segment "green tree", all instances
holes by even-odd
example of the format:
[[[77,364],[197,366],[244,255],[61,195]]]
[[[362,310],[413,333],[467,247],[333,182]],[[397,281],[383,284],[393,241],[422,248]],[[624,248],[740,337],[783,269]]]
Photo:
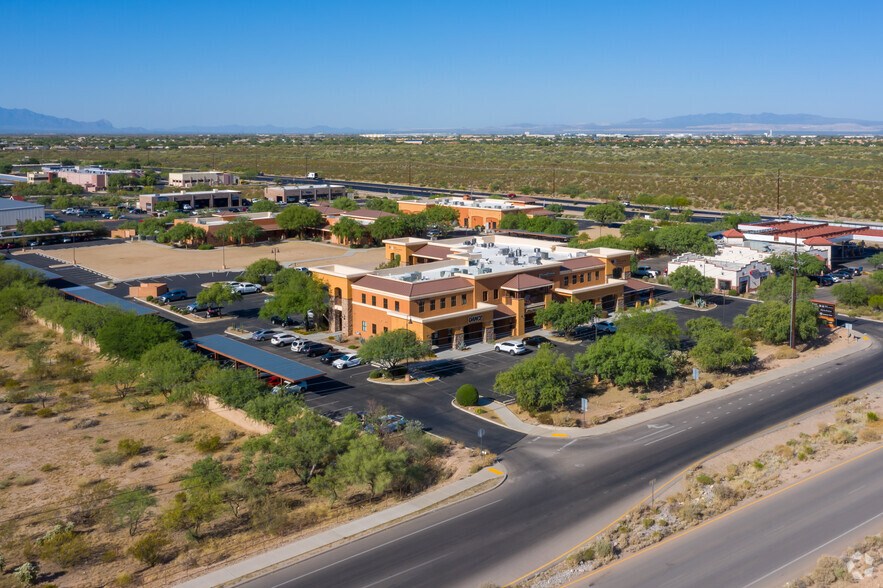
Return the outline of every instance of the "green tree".
[[[185,397],[193,393],[191,383],[200,369],[207,361],[203,356],[192,352],[182,347],[175,341],[168,341],[153,346],[141,355],[140,362],[142,374],[138,387],[143,390],[154,393],[158,392],[168,399],[175,399],[180,395]]]
[[[375,335],[364,342],[358,352],[359,357],[366,363],[375,363],[388,370],[394,368],[401,363],[408,360],[417,360],[427,357],[431,352],[429,343],[425,341],[418,341],[415,332],[405,329],[397,329]]]
[[[28,361],[28,365],[27,372],[39,381],[47,377],[50,371],[50,359],[49,352],[52,344],[50,340],[41,339],[26,345],[20,355]]]
[[[178,242],[189,242],[197,244],[205,241],[206,237],[206,233],[205,229],[186,223],[182,223],[174,224],[171,228],[157,236],[157,241],[161,243]]]
[[[595,221],[600,224],[609,226],[611,223],[625,221],[626,217],[624,204],[616,202],[608,202],[587,207],[584,212],[584,217]]]
[[[170,212],[179,210],[179,203],[174,201],[163,201],[155,203],[154,210],[159,212],[164,211]]]
[[[250,264],[241,277],[243,281],[265,285],[282,267],[276,260],[268,258],[261,258]]]
[[[317,209],[299,205],[289,205],[276,216],[277,225],[284,230],[295,232],[302,238],[304,234],[308,229],[322,226],[325,221],[321,214]]]
[[[93,383],[97,385],[108,385],[113,386],[115,393],[119,399],[123,399],[134,390],[137,381],[141,373],[141,367],[137,363],[128,361],[116,361],[110,363],[95,374],[93,378]]]
[[[684,209],[678,214],[673,218],[678,222],[685,223],[691,222],[693,216],[693,211],[689,209]]]
[[[249,219],[245,217],[238,217],[227,223],[216,232],[217,238],[223,242],[233,241],[235,243],[244,244],[248,240],[254,241],[263,235],[264,231],[261,227],[255,224]]]
[[[670,251],[676,254],[687,252],[692,252],[704,255],[712,255],[715,251],[715,245],[712,239],[706,234],[706,228],[696,224],[678,224],[660,227],[654,232],[655,242],[658,248],[664,251]]]
[[[405,235],[406,229],[406,224],[403,219],[403,217],[415,217],[418,215],[404,215],[402,217],[396,216],[381,217],[375,220],[372,224],[367,227],[373,240],[379,242],[385,239],[397,238]]]
[[[883,264],[883,252],[878,252],[867,258],[867,262],[872,268],[876,268]]]
[[[127,549],[126,553],[149,567],[155,566],[161,559],[161,551],[169,542],[167,536],[162,531],[155,531],[146,535],[134,543]]]
[[[17,221],[16,233],[23,235],[44,234],[53,232],[56,226],[54,221],[48,219],[46,220],[33,220]]]
[[[837,300],[840,303],[850,307],[858,307],[867,304],[869,297],[869,293],[866,287],[860,283],[841,282],[834,285],[831,289],[831,293]]]
[[[735,318],[734,323],[737,328],[755,331],[765,342],[773,344],[781,344],[790,340],[791,308],[789,304],[776,301],[771,301],[752,305],[744,315],[740,315]],[[797,342],[803,342],[813,340],[818,334],[818,323],[817,310],[811,303],[804,301],[798,301],[795,314],[796,328],[795,333]]]
[[[368,209],[385,211],[394,214],[398,214],[399,212],[398,202],[392,198],[371,198],[367,200],[366,207]]]
[[[500,394],[514,394],[520,408],[530,411],[547,410],[564,404],[571,387],[578,379],[570,360],[564,355],[544,346],[539,348],[535,356],[524,360],[496,376],[493,390]]]
[[[359,243],[365,236],[370,234],[368,229],[357,221],[348,217],[341,217],[331,228],[331,233],[339,239],[343,243]]]
[[[279,206],[275,202],[265,199],[259,199],[253,201],[248,211],[254,213],[261,212],[279,212]]]
[[[562,303],[553,301],[535,313],[535,323],[551,325],[554,330],[568,334],[576,327],[588,323],[599,314],[592,302],[580,302],[572,299]]]
[[[161,343],[168,342],[173,345],[177,345],[178,334],[175,325],[171,322],[154,315],[144,315],[138,316],[131,313],[118,313],[113,316],[108,323],[97,332],[96,340],[103,355],[128,360],[138,359],[148,350]]]
[[[662,208],[653,211],[649,216],[653,219],[664,221],[669,221],[671,218],[671,211],[667,209]]]
[[[797,257],[798,276],[817,276],[823,274],[826,268],[825,264],[822,260],[815,256],[805,252],[800,252]],[[793,254],[783,253],[767,257],[766,261],[777,275],[782,274],[791,275],[794,263],[794,258]]]
[[[327,295],[324,284],[305,272],[298,271],[291,268],[285,268],[276,273],[272,282],[273,288],[273,295],[262,307],[258,313],[261,318],[269,319],[275,316],[284,317],[294,314],[306,315],[309,310],[313,310],[316,315],[323,315],[327,306]]]
[[[754,350],[746,341],[728,329],[712,329],[705,332],[696,340],[696,345],[690,350],[690,354],[696,361],[700,368],[711,371],[718,371],[749,362],[754,356]]]
[[[360,208],[359,204],[353,199],[345,197],[339,197],[330,202],[330,206],[337,209],[347,211],[354,211]]]
[[[211,285],[203,289],[197,294],[196,301],[200,304],[204,304],[221,306],[226,303],[232,303],[242,299],[242,294],[233,290],[228,283],[221,282],[216,282]]]
[[[123,491],[115,495],[111,500],[111,509],[118,525],[127,527],[130,537],[134,535],[138,525],[143,519],[148,509],[156,505],[156,500],[148,489],[142,487]]]
[[[714,287],[714,279],[704,277],[700,271],[692,266],[685,265],[678,268],[668,276],[668,283],[673,289],[686,291],[692,298],[695,301],[697,295],[706,295],[712,291]]]
[[[654,312],[647,310],[633,310],[621,316],[616,322],[617,333],[621,333],[625,336],[648,336],[658,341],[670,350],[678,347],[681,331],[674,316],[665,312]]]
[[[370,489],[371,495],[375,496],[383,493],[405,474],[407,466],[407,455],[401,451],[391,451],[386,448],[378,436],[366,434],[356,438],[350,443],[346,452],[338,457],[336,469],[345,481],[353,485],[367,485]]]
[[[619,332],[607,337],[588,347],[587,351],[575,358],[575,365],[582,371],[589,374],[594,374],[603,379],[608,379],[620,386],[642,384],[646,386],[655,378],[664,375],[670,376],[676,372],[675,365],[668,355],[668,350],[662,342],[647,335],[629,335]]]
[[[791,275],[784,275],[770,276],[761,283],[757,291],[757,295],[760,300],[767,301],[771,301],[790,302],[792,294],[792,279]],[[797,296],[798,300],[810,300],[814,296],[815,284],[805,277],[798,277],[796,285],[797,287]]]

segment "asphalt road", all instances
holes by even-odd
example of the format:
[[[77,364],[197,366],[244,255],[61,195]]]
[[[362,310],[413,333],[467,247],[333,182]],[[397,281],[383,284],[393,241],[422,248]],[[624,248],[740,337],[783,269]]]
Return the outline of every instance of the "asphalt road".
[[[835,555],[848,548],[857,536],[871,535],[879,532],[883,517],[883,450],[879,445],[876,451],[821,475],[673,539],[610,568],[605,568],[573,585],[598,587],[651,586],[658,588],[679,588],[696,586],[735,587],[770,587],[779,586],[809,572],[819,557],[826,554]]]
[[[346,585],[351,586],[474,586],[490,581],[500,584],[510,582],[571,549],[574,545],[592,535],[646,495],[649,479],[667,480],[710,453],[842,395],[859,390],[879,381],[878,363],[883,357],[878,345],[827,366],[685,410],[677,414],[601,437],[580,439],[528,438],[501,455],[509,477],[501,488],[321,554],[245,584],[257,587]]]

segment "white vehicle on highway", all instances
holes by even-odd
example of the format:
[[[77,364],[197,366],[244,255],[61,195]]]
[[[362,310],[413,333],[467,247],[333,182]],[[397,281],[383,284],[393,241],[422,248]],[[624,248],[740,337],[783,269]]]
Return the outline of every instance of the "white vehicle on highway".
[[[276,346],[280,346],[289,345],[301,339],[299,336],[293,333],[287,332],[282,332],[272,337],[270,341],[272,345]]]
[[[495,344],[494,350],[498,352],[505,352],[511,355],[520,355],[528,352],[524,344],[518,341],[507,341]]]
[[[332,365],[336,368],[341,370],[350,367],[354,367],[360,365],[362,361],[358,355],[352,354],[348,354],[334,361]]]
[[[231,285],[231,289],[235,292],[237,292],[240,294],[246,294],[253,293],[262,292],[262,286],[250,283],[235,283]]]

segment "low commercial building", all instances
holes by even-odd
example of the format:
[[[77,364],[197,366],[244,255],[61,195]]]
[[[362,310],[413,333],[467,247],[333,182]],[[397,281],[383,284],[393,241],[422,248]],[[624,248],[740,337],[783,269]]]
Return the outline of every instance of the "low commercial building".
[[[315,231],[322,239],[326,239],[335,244],[349,245],[354,243],[346,239],[342,239],[333,233],[332,228],[344,218],[350,218],[364,227],[368,228],[379,218],[387,216],[396,216],[395,214],[384,211],[361,208],[354,211],[346,211],[327,206],[320,205],[313,207],[318,209],[326,219],[327,224]],[[369,235],[359,241],[364,244],[370,244],[372,241]]]
[[[206,242],[215,245],[220,245],[225,242],[218,235],[218,231],[232,221],[238,218],[244,218],[262,229],[263,233],[256,240],[282,240],[286,233],[280,228],[275,219],[276,213],[270,212],[248,213],[238,213],[220,212],[208,217],[192,217],[175,219],[173,224],[186,223],[202,229],[206,232]]]
[[[39,204],[21,201],[9,198],[0,198],[0,228],[16,227],[19,221],[37,221],[45,219],[45,207]]]
[[[668,263],[668,271],[669,275],[681,267],[686,266],[694,267],[705,277],[714,279],[715,283],[714,290],[720,292],[726,292],[732,289],[737,290],[740,294],[756,290],[762,281],[771,274],[771,266],[762,260],[769,255],[748,247],[735,246],[722,248],[715,256],[705,256],[693,253],[684,253]]]
[[[175,202],[182,206],[186,204],[194,208],[237,207],[241,205],[241,192],[233,190],[214,190],[210,191],[183,192],[159,194],[143,194],[139,196],[139,209],[148,212],[156,212],[156,205],[161,202]]]
[[[494,199],[484,199],[477,200],[467,196],[460,198],[441,198],[429,200],[419,200],[415,201],[399,200],[399,208],[404,213],[420,213],[433,206],[446,206],[456,209],[460,215],[458,226],[467,227],[483,227],[488,230],[497,228],[504,215],[523,213],[529,217],[553,214],[541,205],[532,202]]]
[[[239,183],[240,178],[228,172],[212,171],[205,172],[175,172],[169,173],[168,181],[170,186],[179,187],[191,187],[197,184],[205,184],[214,186],[227,185],[234,185]]]
[[[403,266],[384,270],[367,270],[338,264],[310,267],[313,273],[328,285],[330,298],[329,321],[332,330],[368,338],[378,333],[402,328],[414,331],[418,338],[439,346],[457,346],[478,340],[488,341],[509,336],[518,336],[535,327],[534,315],[552,300],[589,301],[609,311],[623,307],[626,285],[647,291],[653,287],[628,279],[631,251],[605,248],[583,250],[543,241],[495,235],[434,241],[412,238],[385,240],[387,260],[399,256]]]
[[[325,184],[317,184],[315,185],[295,185],[266,187],[264,190],[264,195],[267,199],[277,203],[293,203],[314,201],[320,199],[324,199],[331,200],[342,197],[346,197],[346,189],[343,185]]]
[[[106,189],[108,184],[107,179],[112,175],[122,174],[132,177],[139,177],[142,173],[138,170],[107,169],[100,166],[43,166],[43,171],[48,172],[48,181],[57,178],[65,179],[68,183],[82,186],[87,192],[93,192]]]

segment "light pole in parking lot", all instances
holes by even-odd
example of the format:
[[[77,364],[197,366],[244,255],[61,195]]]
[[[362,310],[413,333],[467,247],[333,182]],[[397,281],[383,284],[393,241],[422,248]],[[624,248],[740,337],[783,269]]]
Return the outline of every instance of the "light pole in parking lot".
[[[277,255],[280,251],[280,249],[275,247],[271,249],[271,253],[273,253],[275,262],[278,263],[277,256]]]

